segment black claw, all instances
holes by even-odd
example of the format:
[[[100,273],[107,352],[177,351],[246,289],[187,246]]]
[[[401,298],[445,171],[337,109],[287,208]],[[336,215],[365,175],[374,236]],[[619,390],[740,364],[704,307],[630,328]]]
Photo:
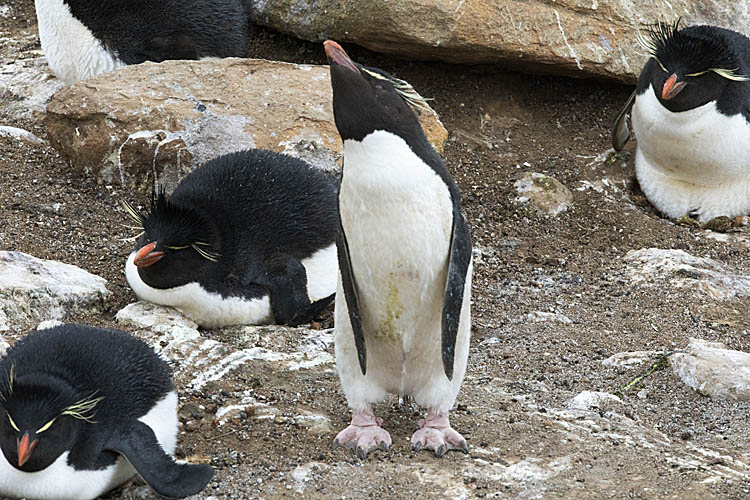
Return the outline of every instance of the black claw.
[[[335,439],[333,443],[333,450],[336,450],[340,445],[337,439]]]
[[[365,448],[361,446],[357,446],[356,451],[356,455],[357,455],[359,459],[363,460],[367,458],[368,453],[366,449]]]
[[[463,453],[468,454],[469,452],[469,448],[467,443],[464,439],[460,445],[459,448]]]
[[[423,446],[423,443],[419,442],[418,442],[414,444],[412,448],[414,452],[418,452],[422,450]]]
[[[390,449],[390,445],[388,445],[385,441],[381,441],[379,446],[383,451],[388,452]]]
[[[446,445],[442,444],[435,450],[435,454],[437,458],[441,458],[447,451],[448,449]]]

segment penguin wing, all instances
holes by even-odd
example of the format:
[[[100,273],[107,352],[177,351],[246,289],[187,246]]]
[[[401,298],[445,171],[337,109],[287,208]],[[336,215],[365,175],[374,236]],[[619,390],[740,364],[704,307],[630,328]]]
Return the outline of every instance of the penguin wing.
[[[151,488],[161,495],[172,498],[183,498],[200,492],[213,477],[213,471],[209,465],[177,464],[172,457],[165,453],[150,427],[141,421],[135,421],[114,432],[108,440],[104,448],[115,452],[124,456]]]
[[[181,33],[173,33],[169,35],[156,37],[147,40],[138,55],[142,62],[146,60],[150,61],[159,62],[170,59],[183,60],[195,60],[199,59],[198,48],[193,38],[187,34]]]
[[[472,254],[471,239],[467,223],[459,209],[455,209],[453,215],[453,221],[450,250],[450,259],[442,312],[442,356],[444,371],[448,379],[452,379],[454,363],[455,346],[459,324],[460,314],[462,308],[465,284]]]
[[[341,278],[344,291],[344,298],[346,302],[351,325],[353,332],[360,367],[363,375],[366,375],[366,347],[362,325],[360,306],[356,282],[352,269],[348,245],[344,231],[339,217],[339,230],[336,243]]]
[[[630,113],[634,103],[637,91],[634,91],[630,96],[625,104],[618,114],[613,124],[611,138],[612,145],[615,151],[621,151],[630,138],[630,131],[627,123],[627,119]]]

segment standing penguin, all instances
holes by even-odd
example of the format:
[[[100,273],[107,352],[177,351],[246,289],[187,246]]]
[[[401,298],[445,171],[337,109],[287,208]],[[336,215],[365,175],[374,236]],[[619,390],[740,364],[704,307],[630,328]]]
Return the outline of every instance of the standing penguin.
[[[242,0],[35,0],[39,33],[43,51],[53,72],[68,84],[127,65],[151,61],[159,62],[170,59],[199,59],[205,57],[246,57],[248,20]]]
[[[170,455],[174,452],[178,432],[177,399],[167,364],[149,346],[123,332],[70,324],[31,333],[11,348],[0,362],[0,495],[20,498],[78,500],[93,499],[126,481],[136,472],[158,493],[168,497],[181,498],[200,492],[213,476],[209,465],[177,464]]]
[[[388,393],[414,397],[415,402],[429,410],[410,440],[414,450],[431,449],[439,457],[451,449],[468,450],[465,439],[450,426],[448,414],[455,401],[466,369],[470,336],[471,244],[469,230],[460,208],[460,194],[444,163],[428,142],[414,113],[407,104],[422,101],[411,86],[382,72],[355,64],[335,41],[325,41],[325,49],[330,65],[335,123],[344,143],[344,166],[339,194],[340,228],[338,244],[340,275],[335,312],[335,357],[342,386],[353,413],[351,424],[336,436],[335,444],[353,448],[362,459],[374,448],[388,449],[392,443],[389,433],[380,427],[382,420],[374,415],[370,405],[385,398]]]
[[[150,212],[143,214],[126,204],[129,213],[143,229],[143,233],[126,264],[127,281],[139,299],[175,307],[204,327],[213,328],[237,324],[258,324],[271,322],[294,325],[310,321],[333,300],[337,277],[336,236],[338,230],[335,182],[325,173],[296,158],[269,151],[256,149],[224,155],[208,162],[189,174],[168,198],[163,192],[154,195]]]
[[[639,36],[639,41],[651,55],[642,72],[636,89],[615,121],[612,136],[613,147],[619,151],[630,137],[627,125],[627,114],[632,110],[632,124],[637,140],[635,164],[637,179],[644,194],[659,211],[673,219],[688,214],[703,221],[722,215],[731,217],[750,213],[750,63],[750,39],[736,32],[712,26],[696,26],[680,29],[679,22],[670,25],[662,23],[651,29],[647,37]]]

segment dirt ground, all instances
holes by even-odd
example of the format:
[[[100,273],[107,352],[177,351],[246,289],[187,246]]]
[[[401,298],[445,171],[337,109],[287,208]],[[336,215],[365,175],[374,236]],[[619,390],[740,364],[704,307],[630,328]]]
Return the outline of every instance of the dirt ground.
[[[750,404],[704,397],[685,386],[669,369],[656,372],[623,396],[623,403],[587,416],[565,414],[569,400],[583,391],[616,392],[651,363],[616,369],[602,366],[602,360],[623,351],[671,351],[686,346],[691,337],[722,342],[732,349],[750,351],[749,297],[716,301],[693,289],[630,283],[625,276],[624,254],[642,248],[680,249],[694,255],[718,260],[740,274],[750,270],[750,248],[740,242],[718,242],[700,228],[678,224],[660,217],[637,190],[631,158],[607,160],[610,122],[633,88],[604,82],[528,75],[493,67],[469,67],[403,61],[347,46],[354,59],[406,79],[431,102],[450,134],[443,156],[461,189],[475,247],[482,249],[474,267],[472,340],[467,376],[450,419],[471,445],[471,454],[448,453],[443,459],[409,450],[408,441],[420,415],[414,408],[391,399],[375,408],[395,441],[390,453],[376,452],[362,462],[345,450],[332,450],[334,434],[348,423],[347,404],[332,366],[294,372],[276,369],[262,361],[246,363],[222,383],[182,403],[212,408],[249,387],[279,409],[281,417],[269,419],[240,418],[217,428],[201,411],[181,434],[179,456],[210,460],[217,475],[200,498],[587,498],[749,498],[750,492]],[[112,296],[107,312],[68,319],[117,329],[113,314],[135,299],[124,280],[124,262],[132,248],[118,199],[140,195],[76,174],[51,147],[0,136],[0,248],[73,264],[107,279]],[[543,216],[517,201],[513,183],[525,172],[540,172],[555,178],[572,190],[572,207],[556,217]],[[249,56],[296,62],[325,64],[322,47],[259,28]],[[2,36],[21,41],[37,30],[32,0],[13,0],[11,17],[0,17]],[[303,410],[329,416],[334,432],[315,436],[284,417]],[[138,480],[110,494],[113,499],[157,498]],[[0,124],[25,128],[41,137],[47,136],[39,119],[8,121],[0,116]],[[526,315],[537,311],[559,313],[571,322],[530,322]],[[239,348],[243,340],[229,331],[203,332]],[[279,346],[297,342],[291,329],[266,342]],[[24,53],[39,49],[38,41],[0,45]],[[602,192],[582,187],[609,179]]]

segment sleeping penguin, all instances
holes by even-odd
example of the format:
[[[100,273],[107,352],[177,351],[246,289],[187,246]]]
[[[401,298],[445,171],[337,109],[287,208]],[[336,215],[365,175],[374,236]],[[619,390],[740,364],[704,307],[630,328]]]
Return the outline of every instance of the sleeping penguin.
[[[79,325],[68,324],[31,333],[9,349],[0,362],[0,495],[20,498],[78,500],[93,499],[126,481],[136,472],[160,495],[180,499],[201,491],[213,476],[209,465],[177,464],[171,456],[175,449],[178,429],[177,397],[167,364],[147,345],[124,332]]]
[[[186,177],[168,198],[162,191],[153,196],[150,213],[142,213],[126,203],[126,209],[144,231],[126,263],[126,279],[139,299],[176,308],[205,328],[216,328],[229,325],[271,323],[295,325],[308,322],[332,302],[336,287],[337,263],[335,239],[338,230],[336,196],[337,186],[329,175],[296,158],[269,151],[255,149],[226,155],[205,163]]]
[[[43,51],[53,72],[68,84],[127,65],[151,61],[159,62],[170,59],[198,59],[206,57],[246,57],[248,20],[242,0],[166,0],[154,1],[112,0],[35,0],[39,34]]]
[[[615,121],[612,137],[613,147],[620,151],[630,137],[627,125],[627,116],[630,111],[632,124],[637,140],[635,166],[637,179],[644,194],[659,211],[671,218],[679,218],[687,214],[703,222],[721,215],[732,217],[750,213],[750,63],[750,40],[737,32],[712,26],[696,26],[680,29],[679,21],[673,25],[659,24],[646,36],[639,36],[639,40],[651,56],[642,71],[636,89]]]
[[[325,49],[330,65],[335,123],[344,143],[344,163],[339,195],[340,227],[338,249],[340,273],[335,310],[335,357],[342,386],[353,413],[351,424],[337,435],[333,444],[352,448],[361,459],[375,448],[389,449],[392,437],[380,426],[382,420],[373,414],[371,405],[385,398],[388,393],[411,397],[428,411],[410,440],[414,450],[430,449],[439,457],[449,450],[468,451],[465,439],[450,426],[448,413],[455,401],[466,369],[470,336],[471,244],[469,230],[461,211],[459,190],[441,159],[428,142],[409,103],[417,105],[424,102],[409,84],[377,70],[355,64],[336,42],[325,41]]]

